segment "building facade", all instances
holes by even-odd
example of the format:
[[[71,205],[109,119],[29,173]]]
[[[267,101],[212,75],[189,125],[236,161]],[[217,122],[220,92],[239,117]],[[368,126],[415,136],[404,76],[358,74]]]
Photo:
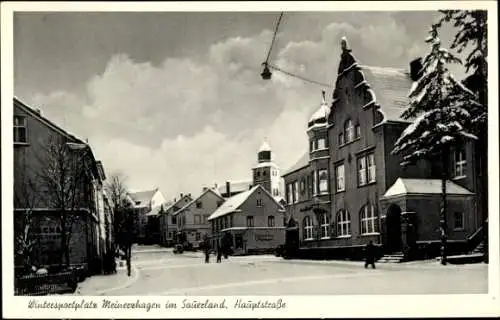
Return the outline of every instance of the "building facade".
[[[106,244],[113,241],[106,232],[106,219],[112,219],[112,212],[104,197],[102,186],[106,176],[101,162],[95,160],[91,147],[82,140],[69,133],[42,115],[40,110],[35,110],[15,98],[13,102],[14,126],[14,232],[16,239],[16,244],[26,242],[26,234],[33,242],[33,249],[16,257],[15,262],[18,267],[28,254],[32,265],[39,267],[56,266],[67,259],[61,257],[61,235],[65,229],[68,236],[69,265],[78,265],[98,271],[107,248]],[[16,248],[17,253],[24,248]]]
[[[165,199],[158,187],[155,189],[130,193],[128,195],[134,204],[133,205],[133,211],[136,218],[136,231],[135,242],[142,244],[160,244],[160,212],[165,205]]]
[[[174,198],[171,203],[167,204],[160,216],[161,242],[161,244],[168,247],[174,245],[176,241],[176,235],[178,230],[177,225],[177,216],[173,214],[175,213],[186,205],[193,200],[190,193],[185,195],[181,193],[179,198]]]
[[[211,224],[212,234],[212,247],[216,247],[218,242],[220,244],[224,236],[229,236],[233,250],[233,254],[240,255],[264,252],[274,252],[278,246],[283,244],[285,239],[283,220],[285,210],[265,188],[261,184],[257,184],[249,190],[248,190],[230,198],[217,209],[209,218]]]
[[[199,196],[195,198],[171,215],[176,218],[177,225],[177,232],[182,233],[185,237],[187,242],[193,245],[195,248],[199,246],[200,242],[204,239],[205,235],[209,236],[211,232],[211,226],[208,220],[209,216],[219,207],[223,204],[225,200],[215,189],[206,187]]]
[[[408,256],[417,255],[419,251],[426,250],[436,255],[440,237],[439,229],[440,178],[442,170],[449,170],[451,180],[447,182],[449,234],[450,250],[464,250],[481,225],[481,216],[477,204],[472,141],[464,141],[453,148],[450,165],[444,168],[436,162],[422,160],[412,166],[401,167],[402,156],[391,154],[396,140],[410,122],[401,118],[401,114],[409,104],[408,93],[418,71],[412,69],[420,67],[413,62],[409,70],[366,66],[358,64],[350,50],[344,46],[341,57],[331,107],[326,107],[325,101],[309,122],[307,132],[310,140],[309,160],[305,154],[284,176],[286,188],[287,215],[291,220],[288,240],[298,251],[316,248],[334,248],[351,255],[371,241],[383,248],[384,253],[403,253]]]

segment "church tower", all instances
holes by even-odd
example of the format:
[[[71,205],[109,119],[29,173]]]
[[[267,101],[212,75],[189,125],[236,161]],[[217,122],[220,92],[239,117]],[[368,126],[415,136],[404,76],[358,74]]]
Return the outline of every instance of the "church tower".
[[[253,185],[260,184],[265,189],[274,197],[281,196],[280,185],[280,175],[279,168],[272,160],[272,152],[270,147],[266,140],[264,141],[260,148],[258,152],[257,158],[258,162],[253,168]]]

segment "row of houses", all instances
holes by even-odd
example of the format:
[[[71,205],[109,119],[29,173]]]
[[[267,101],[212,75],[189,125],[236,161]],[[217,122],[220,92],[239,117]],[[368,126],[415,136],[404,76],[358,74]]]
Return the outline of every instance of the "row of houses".
[[[272,152],[267,142],[264,142],[257,154],[257,163],[252,169],[252,180],[246,181],[227,181],[223,186],[203,187],[199,195],[182,194],[170,201],[162,203],[161,208],[154,210],[148,207],[150,214],[145,214],[141,225],[154,225],[153,221],[158,220],[159,243],[168,247],[178,243],[180,235],[188,243],[197,248],[207,237],[214,249],[224,235],[228,235],[233,242],[233,249],[235,254],[248,254],[254,252],[272,251],[279,245],[284,243],[284,227],[285,219],[284,200],[281,196],[280,182],[281,178],[278,167],[272,160]],[[155,232],[147,232],[149,240]],[[153,197],[151,192],[148,197]]]
[[[103,187],[106,177],[102,162],[97,160],[90,145],[85,141],[68,132],[42,115],[41,110],[31,108],[15,97],[13,101],[14,208],[15,266],[20,267],[27,264],[37,267],[48,267],[60,265],[62,260],[70,259],[68,265],[81,266],[88,270],[98,272],[102,269],[104,257],[113,248],[113,216],[112,207]],[[66,239],[68,251],[62,249],[62,236]],[[62,257],[63,251],[67,251],[67,258]]]
[[[309,142],[300,158],[284,175],[286,196],[287,242],[290,251],[303,254],[325,252],[331,255],[350,255],[361,253],[359,249],[371,241],[383,248],[385,254],[420,255],[423,251],[427,254],[439,254],[440,224],[441,178],[443,170],[447,170],[451,179],[447,182],[447,220],[449,225],[448,238],[450,252],[467,250],[481,242],[487,212],[483,212],[483,203],[488,200],[480,189],[479,170],[475,155],[475,142],[465,138],[454,146],[448,165],[423,160],[406,168],[401,166],[402,156],[391,153],[396,141],[409,122],[400,116],[409,103],[408,94],[413,83],[418,80],[422,65],[418,59],[412,62],[409,69],[386,68],[362,65],[356,60],[350,49],[343,47],[332,101],[327,103],[324,92],[322,102],[309,120],[306,132]]]

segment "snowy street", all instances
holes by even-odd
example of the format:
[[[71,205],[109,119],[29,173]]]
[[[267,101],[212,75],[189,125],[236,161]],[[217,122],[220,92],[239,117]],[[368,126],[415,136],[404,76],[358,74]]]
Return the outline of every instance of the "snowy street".
[[[213,255],[209,264],[205,264],[201,253],[187,252],[181,255],[174,255],[170,249],[150,249],[140,248],[133,253],[133,272],[131,277],[127,277],[125,269],[121,268],[116,275],[91,277],[80,284],[76,294],[84,295],[278,295],[327,294],[440,294],[487,293],[487,264],[455,265],[442,266],[435,261],[423,261],[400,264],[377,263],[377,270],[365,269],[362,262],[340,261],[285,260],[271,255],[232,257],[217,264]]]

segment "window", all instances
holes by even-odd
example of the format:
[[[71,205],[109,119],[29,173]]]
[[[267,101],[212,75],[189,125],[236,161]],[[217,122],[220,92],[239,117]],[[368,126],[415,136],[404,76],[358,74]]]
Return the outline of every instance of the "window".
[[[321,171],[320,169],[318,173],[319,177],[319,192],[322,193],[328,193],[328,172],[326,169],[322,169]]]
[[[330,236],[329,229],[330,231],[329,219],[328,215],[325,213],[323,213],[321,217],[321,239],[326,239],[330,238],[329,234]]]
[[[454,215],[454,230],[460,230],[464,229],[464,219],[463,212],[455,212]]]
[[[314,141],[312,140],[310,140],[310,152],[314,151]]]
[[[303,194],[305,193],[305,179],[302,179],[300,185],[300,193]]]
[[[295,181],[294,184],[293,188],[294,190],[294,202],[299,202],[299,185],[298,181]]]
[[[344,137],[343,133],[340,133],[338,137],[338,142],[339,146],[342,146],[344,143]]]
[[[467,162],[466,160],[465,149],[462,147],[460,147],[455,150],[454,155],[454,165],[455,163],[454,170],[454,178],[462,178],[466,177],[466,166]]]
[[[26,143],[27,141],[27,134],[26,121],[25,117],[19,116],[14,116],[13,121],[13,139],[14,143]]]
[[[318,188],[317,175],[317,171],[315,171],[317,170],[313,171],[312,176],[313,194],[314,195],[316,195],[318,192]]]
[[[360,138],[361,132],[360,126],[358,123],[355,127],[355,138]]]
[[[376,167],[373,153],[372,153],[367,156],[368,164],[368,182],[371,183],[376,181]]]
[[[196,241],[200,241],[201,239],[201,233],[200,232],[196,232]]]
[[[306,198],[310,199],[312,195],[312,188],[311,177],[309,174],[307,177],[307,181],[308,197]]]
[[[257,207],[262,207],[263,206],[262,199],[257,199]]]
[[[292,183],[288,184],[287,189],[287,203],[289,204],[293,203],[292,198],[293,193],[292,188],[292,184],[290,184]]]
[[[196,208],[202,208],[202,202],[196,202]]]
[[[326,147],[326,142],[324,138],[321,138],[317,140],[317,149],[325,149]]]
[[[172,224],[177,224],[177,218],[176,220],[177,217],[176,216],[172,216],[171,218]]]
[[[378,233],[378,228],[377,217],[375,213],[375,209],[373,205],[367,205],[363,206],[360,212],[361,230],[361,234],[369,234]]]
[[[253,227],[254,225],[254,217],[252,216],[247,216],[246,223],[248,228],[249,227]]]
[[[209,215],[203,215],[203,224],[207,224],[208,223],[208,219]]]
[[[350,231],[351,233],[350,226],[350,216],[349,214],[346,210],[342,209],[337,213],[337,236],[339,237],[343,237],[350,236]]]
[[[201,219],[200,215],[194,215],[194,224],[199,224],[201,223]]]
[[[304,232],[303,234],[304,240],[312,240],[313,238],[313,230],[312,219],[308,216],[304,218]]]
[[[338,192],[345,191],[345,173],[344,164],[343,164],[336,166],[336,191]]]
[[[233,215],[230,215],[229,218],[229,225],[230,223],[229,227],[233,227]]]
[[[273,216],[268,216],[268,227],[274,227],[275,225],[275,217]]]
[[[267,172],[265,171],[263,171],[263,176],[266,176],[267,174]]]
[[[344,129],[345,143],[348,143],[354,140],[354,127],[351,120],[350,119],[346,121],[344,125]]]
[[[226,216],[224,216],[223,221],[223,227],[224,229],[228,228],[228,217]]]
[[[365,185],[367,182],[366,177],[366,158],[364,157],[360,157],[362,158],[358,158],[358,185],[361,186]]]
[[[376,168],[374,158],[374,154],[372,153],[365,156],[358,158],[358,186],[362,186],[376,181]]]

